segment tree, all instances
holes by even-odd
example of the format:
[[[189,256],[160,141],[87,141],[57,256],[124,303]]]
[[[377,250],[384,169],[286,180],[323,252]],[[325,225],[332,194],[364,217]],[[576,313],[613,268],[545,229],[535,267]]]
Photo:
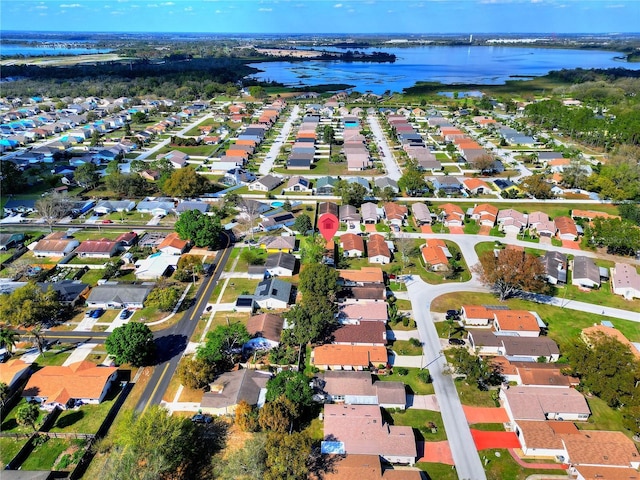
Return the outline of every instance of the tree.
[[[98,182],[99,176],[96,165],[92,163],[85,163],[76,168],[73,174],[75,181],[80,185],[84,187],[91,187],[95,186]]]
[[[547,199],[555,197],[552,192],[550,183],[546,181],[545,176],[540,174],[537,174],[526,177],[522,180],[521,185],[526,192],[532,196],[538,199]]]
[[[582,341],[571,345],[566,354],[572,369],[572,374],[580,377],[580,387],[586,391],[590,392],[604,400],[611,407],[615,408],[625,405],[635,406],[640,405],[640,398],[637,397],[638,389],[636,382],[640,381],[640,362],[633,355],[629,346],[623,344],[613,337],[602,334],[598,334],[590,339],[591,347]]]
[[[52,231],[52,227],[58,220],[69,212],[70,208],[70,203],[68,198],[61,194],[55,192],[36,200],[35,207],[40,216],[49,227],[50,231]]]
[[[366,196],[367,192],[366,188],[358,183],[350,183],[345,180],[341,179],[334,185],[334,195],[342,197],[342,205],[351,205],[359,207],[364,203],[364,197]]]
[[[108,480],[124,479],[139,480],[154,480],[158,479],[187,480],[194,478],[204,478],[203,473],[210,468],[210,462],[206,461],[210,449],[218,448],[220,442],[215,431],[206,432],[184,417],[171,415],[162,407],[154,405],[138,416],[132,412],[126,412],[125,427],[116,432],[110,458],[101,474],[101,478]]]
[[[2,191],[4,196],[5,194],[21,193],[27,184],[23,171],[15,164],[10,161],[5,161],[1,163],[0,176],[0,191]]]
[[[473,159],[471,163],[472,168],[478,169],[481,173],[489,173],[494,171],[494,167],[495,159],[492,155],[487,153],[479,156]]]
[[[118,364],[128,363],[136,367],[148,365],[153,360],[155,353],[155,345],[152,332],[147,325],[137,322],[130,322],[120,327],[117,327],[107,338],[105,342],[106,351],[111,355],[115,357],[115,362]]]
[[[390,186],[386,186],[381,190],[377,196],[380,200],[381,201],[385,203],[391,202],[395,199],[396,195],[396,194],[395,190],[391,187]]]
[[[302,234],[304,234],[313,228],[312,223],[310,218],[307,214],[303,213],[296,217],[293,227],[294,230]]]
[[[607,248],[607,252],[611,254],[628,255],[634,255],[640,248],[640,229],[631,222],[617,218],[608,218],[596,217],[593,222],[591,243],[599,246],[603,246]]]
[[[415,244],[415,240],[411,238],[402,234],[400,234],[396,239],[395,244],[401,260],[403,268],[406,268],[408,265],[412,256],[416,256],[419,252]]]
[[[323,130],[323,139],[324,143],[331,145],[334,142],[335,134],[333,127],[330,125],[325,125],[324,129]]]
[[[569,165],[564,168],[562,172],[562,183],[570,188],[577,188],[581,189],[586,188],[588,176],[584,166],[577,160],[571,160]]]
[[[7,328],[0,327],[0,346],[5,348],[9,354],[12,354],[15,347],[18,336],[17,332]]]
[[[198,358],[186,357],[179,362],[177,373],[178,377],[180,380],[181,384],[192,390],[202,389],[214,380],[216,372],[215,364],[203,360]]]
[[[235,412],[235,423],[242,432],[253,432],[257,431],[259,427],[258,422],[258,410],[244,400],[241,400],[236,407]]]
[[[284,396],[280,396],[274,400],[266,403],[260,410],[259,417],[259,425],[264,430],[283,433],[291,429],[294,420],[298,414],[298,407],[292,402]]]
[[[283,204],[282,209],[287,212],[291,212],[293,208],[291,203],[287,198]]]
[[[204,247],[215,248],[220,245],[223,230],[218,217],[214,217],[204,214],[198,210],[191,210],[181,213],[174,228],[182,240],[191,240],[197,247]]]
[[[40,410],[37,404],[33,403],[26,403],[18,408],[16,415],[16,421],[19,425],[32,427],[34,431],[37,431],[36,424],[40,414]]]
[[[4,382],[0,382],[0,406],[4,408],[5,402],[9,399],[10,391],[9,386],[5,383]]]
[[[306,480],[308,477],[308,464],[311,451],[311,438],[304,432],[295,432],[291,434],[286,434],[274,432],[268,435],[265,447],[266,455],[266,468],[264,474],[264,480]]]
[[[155,185],[136,174],[124,174],[117,172],[107,176],[105,179],[105,183],[108,189],[109,189],[120,195],[130,197],[138,197],[143,196],[155,190]]]
[[[599,172],[594,172],[588,179],[589,188],[599,192],[601,197],[618,201],[631,200],[640,200],[640,165],[637,160],[640,156],[640,146],[623,145],[612,155],[607,163],[600,168]]]
[[[629,202],[627,203],[623,203],[618,205],[618,209],[621,217],[626,220],[640,227],[640,207],[637,203]]]
[[[418,163],[417,160],[409,159],[406,163],[404,172],[398,181],[398,186],[410,196],[416,196],[422,193],[426,189],[427,185]]]
[[[158,286],[150,292],[145,301],[145,306],[148,307],[156,308],[162,311],[171,311],[176,305],[180,297],[180,291],[173,286],[163,287]]]
[[[101,136],[98,130],[94,130],[92,133],[90,140],[90,146],[93,147],[100,146],[102,145],[102,141]]]
[[[309,380],[304,373],[291,370],[284,370],[268,381],[267,386],[266,401],[273,401],[282,395],[295,404],[301,406],[307,406],[311,404],[312,398],[312,390],[309,384]]]
[[[261,86],[249,86],[248,89],[250,96],[254,98],[259,99],[266,97],[266,94],[263,87]]]
[[[214,330],[207,333],[205,344],[198,347],[197,352],[197,358],[212,363],[222,363],[233,364],[233,359],[244,344],[250,340],[250,336],[244,324],[240,323],[233,323],[229,325],[219,325]]]
[[[473,267],[475,273],[479,274],[481,281],[488,286],[503,300],[519,294],[523,291],[541,293],[547,289],[544,266],[536,256],[513,249],[507,248],[499,252],[497,256],[491,251],[486,252],[479,257],[480,263]]]
[[[4,295],[0,304],[0,318],[9,325],[20,325],[28,327],[48,321],[57,319],[61,308],[60,302],[57,299],[57,293],[51,288],[46,291],[44,291],[34,283],[30,283],[17,289],[9,295]]]
[[[37,324],[30,330],[29,334],[33,339],[33,341],[39,353],[43,355],[46,342],[44,331],[41,324]]]
[[[320,340],[326,337],[335,324],[335,303],[326,297],[306,297],[285,314],[287,321],[292,327],[285,331],[283,339],[288,343],[292,343],[301,347],[306,344]]]
[[[337,292],[339,274],[335,269],[323,264],[315,263],[306,266],[301,272],[298,288],[304,297],[318,297],[333,298]]]
[[[243,447],[235,450],[225,457],[225,461],[216,463],[216,478],[223,480],[263,480],[264,476],[266,457],[265,447],[267,439],[267,434],[261,434],[253,437],[246,441]]]
[[[194,167],[185,167],[174,170],[166,181],[163,182],[161,189],[164,194],[173,197],[191,197],[201,195],[209,189],[210,183],[205,177],[197,173]]]
[[[466,348],[456,348],[450,361],[456,372],[466,376],[468,380],[477,384],[480,389],[486,390],[489,385],[498,385],[502,383],[503,377],[500,372],[500,367],[488,361],[483,361],[479,356],[471,354]]]
[[[321,261],[324,253],[326,244],[324,239],[320,235],[314,234],[313,235],[304,237],[301,242],[300,248],[301,254],[301,262],[304,264],[315,264]]]

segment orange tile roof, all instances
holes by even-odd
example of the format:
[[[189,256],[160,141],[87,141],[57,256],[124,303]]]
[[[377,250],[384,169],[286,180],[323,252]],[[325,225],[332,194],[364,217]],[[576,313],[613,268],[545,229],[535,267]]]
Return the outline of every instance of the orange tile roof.
[[[487,308],[483,306],[477,305],[463,305],[464,312],[467,318],[473,318],[488,319],[493,320],[494,316],[493,315],[494,311]]]
[[[247,322],[247,331],[252,336],[259,336],[276,342],[280,341],[284,321],[283,318],[278,315],[266,313],[261,314],[250,317]]]
[[[621,343],[629,347],[636,358],[640,359],[640,352],[633,343],[628,340],[624,334],[615,328],[609,327],[602,325],[595,325],[590,327],[589,327],[582,330],[581,335],[582,339],[587,343],[593,342],[599,335],[603,335],[614,338]]]
[[[569,461],[573,464],[599,465],[620,466],[630,466],[630,462],[640,462],[640,455],[632,440],[625,436],[624,433],[617,431],[606,431],[591,430],[587,431],[581,431],[577,434],[569,435],[561,435],[569,456]]]
[[[73,363],[68,366],[47,366],[34,373],[29,380],[22,394],[23,397],[32,396],[47,398],[47,403],[57,402],[55,403],[65,404],[71,399],[98,399],[102,393],[106,383],[113,373],[117,371],[117,367],[103,367],[87,361]]]
[[[574,467],[584,480],[638,480],[640,477],[639,471],[632,468],[593,466],[585,466],[579,465]]]
[[[524,310],[497,310],[493,312],[495,321],[499,326],[500,330],[507,331],[539,331],[540,329],[536,317],[531,312]]]
[[[361,251],[359,252],[364,252],[364,242],[363,238],[354,234],[348,233],[341,236],[340,240],[342,247],[345,251],[356,250]]]
[[[371,364],[376,366],[380,364],[386,364],[388,361],[387,351],[385,347],[365,346],[337,345],[330,344],[317,347],[313,351],[313,365],[326,365],[331,366],[336,365],[358,367],[367,367]]]
[[[480,187],[486,188],[490,190],[490,188],[488,184],[482,180],[475,178],[467,178],[469,179],[465,179],[461,182],[470,190],[473,190]]]
[[[558,434],[553,429],[551,424],[564,423],[555,421],[536,421],[518,420],[517,424],[521,431],[527,448],[541,449],[539,448],[554,449],[562,449],[563,445],[562,440]],[[574,424],[567,422],[575,430],[577,430]]]
[[[498,214],[498,208],[492,205],[488,204],[484,203],[486,204],[481,204],[476,206],[473,211],[474,214],[478,214],[479,215],[485,212],[494,218],[492,219],[495,220]]]
[[[171,232],[158,246],[159,250],[166,247],[172,247],[180,250],[184,250],[188,243],[188,241],[180,239],[177,232]]]
[[[387,244],[383,236],[381,235],[370,235],[367,245],[368,249],[368,257],[370,258],[381,255],[382,256],[390,257],[391,253]]]
[[[406,216],[408,212],[408,208],[404,205],[400,205],[392,202],[384,203],[383,209],[384,207],[385,216],[389,219],[402,219]]]
[[[424,262],[432,266],[440,265],[444,264],[448,264],[448,260],[444,252],[441,247],[435,246],[434,247],[428,246],[424,246],[421,251]]]
[[[249,153],[244,150],[232,149],[230,149],[225,152],[226,157],[227,156],[238,157],[247,158],[249,157]]]
[[[550,160],[547,162],[549,166],[562,166],[569,165],[570,163],[570,159],[566,158],[557,158],[559,159],[554,159]]]
[[[457,217],[464,218],[464,213],[462,209],[457,205],[449,203],[447,203],[439,206],[440,209],[446,214],[447,218],[451,217],[452,216]]]
[[[577,236],[577,229],[574,220],[569,217],[556,217],[554,220],[555,225],[558,230],[560,234],[564,234],[569,233]]]
[[[30,365],[26,363],[20,359],[12,359],[4,363],[0,363],[0,383],[3,383],[10,386],[13,380],[15,376]]]
[[[363,283],[383,283],[384,279],[382,269],[378,267],[363,267],[359,270],[338,270],[339,276],[343,281]]]

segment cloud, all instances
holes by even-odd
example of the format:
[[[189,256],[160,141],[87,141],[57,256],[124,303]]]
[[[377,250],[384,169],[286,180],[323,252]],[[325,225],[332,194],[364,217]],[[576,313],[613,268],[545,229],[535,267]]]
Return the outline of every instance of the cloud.
[[[605,7],[608,8],[625,8],[625,5],[623,4],[606,4]]]
[[[222,11],[218,9],[218,10],[215,11],[216,14],[221,14],[222,12]]]
[[[258,9],[259,12],[271,12],[274,10],[271,8],[265,8],[263,7]]]
[[[110,12],[112,16],[113,15],[124,15],[124,12],[123,11],[115,10]]]
[[[173,2],[164,2],[159,4],[162,6],[172,6],[176,4]]]
[[[48,9],[48,6],[44,5],[38,5],[34,7],[36,8],[34,9],[44,10]]]
[[[343,4],[339,3],[337,4],[336,5],[335,3],[334,8],[342,8],[343,6]]]
[[[189,7],[185,7],[184,10],[184,11],[188,12],[193,11],[193,7],[191,6],[187,6]]]
[[[83,6],[77,3],[73,3],[75,4],[60,4],[59,7],[62,8],[79,8]]]

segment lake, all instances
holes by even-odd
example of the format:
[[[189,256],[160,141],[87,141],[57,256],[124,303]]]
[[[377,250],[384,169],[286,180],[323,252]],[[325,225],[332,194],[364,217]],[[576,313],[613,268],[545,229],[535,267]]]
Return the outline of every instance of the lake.
[[[250,65],[263,71],[249,77],[265,81],[275,81],[290,86],[329,84],[351,84],[360,92],[371,91],[380,95],[387,90],[399,92],[419,81],[436,81],[445,84],[503,84],[512,77],[531,77],[542,76],[553,70],[581,68],[607,68],[620,67],[640,70],[640,63],[627,63],[613,58],[622,54],[610,51],[532,48],[495,46],[423,46],[425,47],[357,49],[365,52],[380,51],[395,54],[397,58],[395,63],[378,63],[329,61],[263,62]]]
[[[57,46],[46,45],[30,46],[14,44],[0,44],[0,55],[5,56],[21,55],[30,57],[37,56],[68,55],[94,54],[103,53],[108,53],[112,51],[111,49],[97,49],[76,47],[70,46],[69,48]]]

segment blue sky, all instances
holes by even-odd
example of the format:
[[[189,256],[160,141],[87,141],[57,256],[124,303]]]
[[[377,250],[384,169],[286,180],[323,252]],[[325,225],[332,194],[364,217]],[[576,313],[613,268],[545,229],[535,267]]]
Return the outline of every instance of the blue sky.
[[[483,33],[517,33],[530,32],[553,33],[612,33],[640,31],[640,0],[339,0],[47,0],[0,0],[0,26],[1,30],[60,31],[160,32],[249,33]]]

